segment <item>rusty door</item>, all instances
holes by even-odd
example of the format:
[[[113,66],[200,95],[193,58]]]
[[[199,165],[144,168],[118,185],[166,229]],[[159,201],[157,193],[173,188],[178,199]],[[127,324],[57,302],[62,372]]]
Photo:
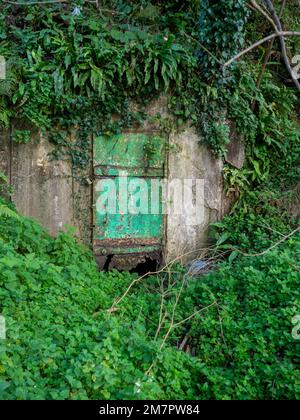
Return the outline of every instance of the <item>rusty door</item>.
[[[143,133],[124,133],[109,137],[96,137],[94,144],[94,173],[95,177],[94,196],[94,227],[93,240],[94,252],[101,267],[109,268],[130,269],[150,259],[159,262],[161,257],[164,234],[164,223],[162,195],[157,193],[158,181],[164,177],[165,150],[165,141],[161,136]],[[154,184],[156,189],[154,194]]]

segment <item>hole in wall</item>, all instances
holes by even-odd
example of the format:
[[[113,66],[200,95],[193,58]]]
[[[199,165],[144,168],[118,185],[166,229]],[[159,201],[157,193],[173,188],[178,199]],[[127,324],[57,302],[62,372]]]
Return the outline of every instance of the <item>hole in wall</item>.
[[[146,257],[144,262],[139,263],[136,267],[130,270],[130,273],[136,273],[141,276],[146,274],[150,272],[154,272],[157,271],[159,265],[159,261],[157,259],[153,259]]]
[[[161,256],[158,252],[156,255],[150,256],[135,256],[131,255],[127,256],[115,254],[109,254],[106,256],[99,256],[96,258],[100,272],[101,271],[107,272],[113,269],[115,269],[121,272],[125,271],[131,273],[136,273],[140,276],[147,275],[145,274],[156,272],[161,264]],[[128,259],[125,258],[128,257]]]
[[[107,271],[105,272],[109,271],[109,267],[112,260],[114,256],[115,255],[111,254],[107,256],[105,263],[103,267],[103,271]]]

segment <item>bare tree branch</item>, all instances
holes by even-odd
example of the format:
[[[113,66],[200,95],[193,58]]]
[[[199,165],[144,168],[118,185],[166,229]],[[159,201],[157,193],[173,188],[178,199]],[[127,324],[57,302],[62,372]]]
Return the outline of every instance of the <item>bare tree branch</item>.
[[[277,31],[276,31],[279,35],[282,53],[285,64],[290,76],[294,83],[296,88],[300,93],[300,84],[298,80],[294,77],[293,70],[289,61],[286,45],[284,37],[279,33],[281,33],[283,28],[282,27],[281,21],[275,10],[274,6],[271,0],[264,0],[270,12],[274,22],[277,28]]]
[[[274,44],[275,38],[271,40],[267,51],[266,52],[262,66],[257,81],[257,87],[259,88],[261,84],[264,72],[271,55],[273,46]],[[283,0],[280,11],[279,16],[281,18],[286,5],[286,0]]]
[[[140,277],[136,279],[134,279],[128,287],[123,295],[115,301],[110,309],[108,309],[108,313],[112,313],[116,311],[119,304],[128,294],[133,286],[138,283],[146,277],[150,276],[151,275],[156,275],[166,271],[166,269],[171,266],[175,264],[174,263],[182,261],[182,258],[189,255],[202,251],[205,252],[214,248],[212,247],[209,247],[205,248],[199,248],[192,251],[187,252],[178,256],[172,260],[162,268],[160,270],[156,271],[150,271],[146,273]],[[93,314],[96,315],[97,313]]]
[[[258,41],[232,58],[230,60],[223,64],[224,67],[227,67],[235,61],[252,50],[256,48],[262,44],[277,37],[300,36],[300,32],[296,31],[280,31],[282,32],[277,32],[270,35]]]
[[[253,8],[254,9],[260,12],[271,24],[277,33],[277,27],[275,23],[269,14],[254,0],[251,0],[251,4]]]

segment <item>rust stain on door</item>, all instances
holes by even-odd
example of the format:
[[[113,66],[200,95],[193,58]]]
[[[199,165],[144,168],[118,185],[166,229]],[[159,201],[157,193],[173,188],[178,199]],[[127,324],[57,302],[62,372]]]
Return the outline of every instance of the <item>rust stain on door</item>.
[[[165,147],[165,141],[162,137],[149,133],[128,133],[107,137],[97,137],[94,144],[95,200],[95,225],[93,238],[94,252],[100,265],[111,268],[126,269],[131,269],[148,258],[159,261],[162,250],[164,221],[161,196],[159,194],[154,197],[151,192],[155,184],[164,177]]]

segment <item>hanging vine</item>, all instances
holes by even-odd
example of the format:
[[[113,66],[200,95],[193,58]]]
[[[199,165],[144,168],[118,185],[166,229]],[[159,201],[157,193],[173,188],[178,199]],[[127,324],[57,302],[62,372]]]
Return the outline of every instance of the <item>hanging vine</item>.
[[[31,128],[36,127],[46,132],[55,146],[53,154],[55,158],[70,159],[74,168],[85,168],[90,160],[90,140],[92,135],[110,135],[142,123],[145,118],[144,107],[154,98],[166,93],[169,100],[169,108],[179,126],[190,121],[196,128],[204,143],[217,155],[224,158],[230,139],[229,119],[234,121],[239,135],[243,136],[247,150],[247,164],[237,176],[246,180],[244,188],[251,182],[264,182],[271,172],[271,162],[279,161],[275,168],[285,171],[294,161],[299,139],[295,108],[296,100],[293,90],[279,84],[275,75],[266,70],[260,85],[255,85],[260,73],[259,56],[248,57],[248,64],[238,63],[224,70],[222,65],[243,48],[245,33],[253,35],[254,22],[249,19],[249,11],[244,0],[233,1],[194,0],[189,2],[171,1],[103,1],[98,9],[94,4],[80,0],[53,4],[20,6],[7,3],[0,4],[0,54],[7,59],[7,79],[0,81],[0,127],[7,127],[16,117],[25,127],[15,132],[14,141],[29,142]],[[139,103],[140,113],[133,110],[132,103]],[[235,183],[236,177],[227,171],[228,179]],[[288,154],[291,158],[282,160]]]

